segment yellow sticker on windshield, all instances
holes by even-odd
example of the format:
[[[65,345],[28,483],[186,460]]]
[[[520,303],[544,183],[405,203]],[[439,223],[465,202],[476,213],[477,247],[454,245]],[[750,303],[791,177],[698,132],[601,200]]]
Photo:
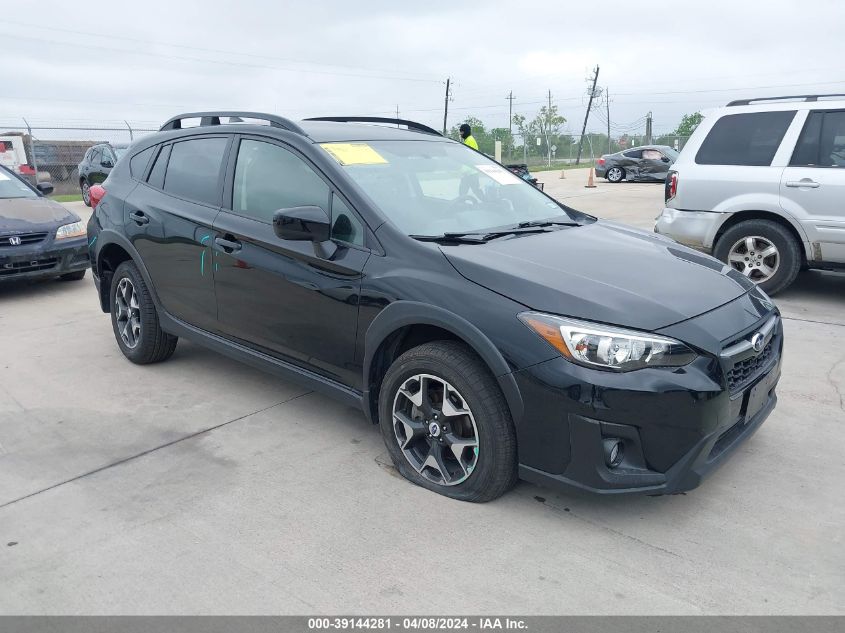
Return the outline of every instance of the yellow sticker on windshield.
[[[383,157],[374,149],[366,143],[324,143],[320,145],[342,165],[362,165],[387,164],[388,161]]]

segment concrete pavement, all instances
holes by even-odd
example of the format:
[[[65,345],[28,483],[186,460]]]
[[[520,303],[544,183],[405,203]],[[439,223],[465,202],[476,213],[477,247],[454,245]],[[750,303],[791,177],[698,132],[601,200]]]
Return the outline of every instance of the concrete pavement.
[[[173,359],[157,366],[135,367],[122,357],[113,339],[108,316],[99,311],[90,276],[80,282],[0,286],[0,614],[445,613],[598,614],[845,614],[842,482],[845,470],[836,450],[845,417],[845,278],[810,272],[778,301],[785,313],[786,355],[778,408],[760,431],[696,491],[672,497],[606,498],[555,492],[524,483],[498,501],[483,505],[455,502],[408,484],[392,468],[378,432],[361,413],[181,340]],[[648,228],[663,199],[660,185],[604,184],[586,194],[571,172],[549,188],[574,207]]]

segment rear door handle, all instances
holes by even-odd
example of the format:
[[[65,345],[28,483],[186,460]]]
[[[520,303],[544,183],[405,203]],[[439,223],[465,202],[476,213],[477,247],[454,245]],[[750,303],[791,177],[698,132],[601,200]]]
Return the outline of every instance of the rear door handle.
[[[220,237],[216,237],[214,241],[215,241],[215,245],[227,253],[232,253],[240,250],[242,246],[241,242],[234,239],[227,239]]]
[[[799,181],[788,181],[785,183],[787,187],[798,188],[817,188],[820,186],[818,182],[816,182],[810,179],[803,179]]]
[[[143,212],[139,211],[134,211],[129,214],[130,218],[139,225],[143,225],[148,224],[150,220]]]

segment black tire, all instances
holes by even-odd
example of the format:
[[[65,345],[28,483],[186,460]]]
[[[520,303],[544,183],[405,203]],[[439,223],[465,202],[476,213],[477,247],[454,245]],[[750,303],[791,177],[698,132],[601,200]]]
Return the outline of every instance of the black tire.
[[[130,260],[120,264],[113,276],[110,291],[110,308],[112,325],[117,343],[125,357],[136,364],[147,364],[161,362],[171,357],[175,350],[178,338],[163,331],[160,326],[156,309],[149,291],[135,263]],[[136,318],[140,323],[140,332],[135,341],[135,345],[131,346],[122,338],[118,323],[119,313],[117,293],[123,279],[128,280],[136,296],[137,302]]]
[[[80,179],[80,186],[82,197],[83,202],[86,206],[91,207],[90,194],[90,186],[86,179]]]
[[[788,287],[795,279],[802,266],[801,246],[790,231],[782,225],[774,221],[768,220],[745,220],[731,227],[720,236],[715,246],[714,256],[720,260],[730,265],[729,258],[730,252],[734,245],[745,238],[759,236],[771,242],[778,250],[779,263],[775,273],[771,277],[757,284],[769,295],[774,295]]]
[[[86,269],[82,270],[64,274],[59,277],[59,281],[76,281],[80,280],[84,278],[86,273]]]
[[[501,390],[487,367],[475,353],[464,344],[454,341],[436,341],[421,345],[402,354],[389,368],[382,384],[379,400],[379,418],[382,435],[392,459],[400,473],[413,483],[455,499],[473,502],[485,502],[495,499],[511,489],[517,480],[517,448],[516,437],[509,409]],[[477,430],[477,448],[474,466],[467,478],[453,485],[438,484],[421,475],[405,456],[394,431],[393,409],[398,390],[411,378],[418,374],[428,374],[446,381],[457,390],[464,399],[464,405],[471,410]]]
[[[606,173],[606,179],[608,182],[615,183],[621,182],[625,177],[626,172],[623,168],[619,167],[609,167]]]

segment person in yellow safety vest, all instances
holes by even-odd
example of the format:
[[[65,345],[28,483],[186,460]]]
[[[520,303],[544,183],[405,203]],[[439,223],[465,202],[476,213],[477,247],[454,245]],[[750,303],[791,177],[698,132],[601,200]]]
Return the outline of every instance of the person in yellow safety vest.
[[[464,123],[459,128],[460,135],[463,140],[464,144],[478,151],[479,147],[471,132],[471,128],[468,124]]]

